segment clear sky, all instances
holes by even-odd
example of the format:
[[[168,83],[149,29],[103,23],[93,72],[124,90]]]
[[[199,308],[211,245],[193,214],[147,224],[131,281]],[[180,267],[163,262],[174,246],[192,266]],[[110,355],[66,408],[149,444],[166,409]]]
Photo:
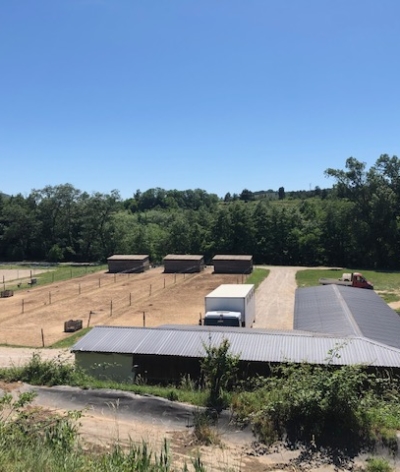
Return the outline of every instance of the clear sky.
[[[381,153],[400,156],[400,0],[0,0],[0,191],[9,194],[28,194],[47,185],[70,183],[82,191],[107,193],[118,188],[123,198],[130,198],[135,191],[156,187],[171,189],[201,188],[221,196],[247,188],[253,191],[283,188],[287,191],[331,187],[334,182],[323,175],[326,168],[344,168],[346,159],[351,156],[372,166]]]

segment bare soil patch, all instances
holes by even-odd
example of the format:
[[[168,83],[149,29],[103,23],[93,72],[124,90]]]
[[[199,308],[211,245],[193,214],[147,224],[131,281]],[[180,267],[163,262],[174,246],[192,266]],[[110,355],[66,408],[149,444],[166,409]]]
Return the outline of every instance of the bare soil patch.
[[[235,275],[213,274],[210,267],[198,274],[164,274],[162,268],[152,269],[141,274],[110,274],[101,272],[66,281],[15,292],[13,297],[0,299],[0,344],[40,347],[50,345],[68,335],[63,332],[64,322],[70,319],[82,319],[85,326],[110,325],[143,326],[143,312],[146,312],[146,326],[157,326],[161,324],[197,324],[200,313],[204,314],[204,296],[222,283],[240,283],[242,278]]]

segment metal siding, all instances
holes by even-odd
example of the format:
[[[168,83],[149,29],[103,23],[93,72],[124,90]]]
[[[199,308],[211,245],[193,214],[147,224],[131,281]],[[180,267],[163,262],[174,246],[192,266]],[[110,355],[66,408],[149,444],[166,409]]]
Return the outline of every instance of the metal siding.
[[[116,327],[96,327],[75,344],[71,350],[81,352],[110,352],[187,357],[201,357],[205,354],[203,345],[210,342],[214,345],[219,345],[225,337],[231,343],[231,353],[240,355],[241,360],[245,361],[276,362],[306,362],[322,364],[327,363],[330,350],[337,348],[338,357],[332,357],[331,362],[337,365],[360,364],[390,367],[400,367],[400,350],[363,338],[348,338],[289,332],[264,332],[238,329],[226,331],[219,329],[183,329]]]

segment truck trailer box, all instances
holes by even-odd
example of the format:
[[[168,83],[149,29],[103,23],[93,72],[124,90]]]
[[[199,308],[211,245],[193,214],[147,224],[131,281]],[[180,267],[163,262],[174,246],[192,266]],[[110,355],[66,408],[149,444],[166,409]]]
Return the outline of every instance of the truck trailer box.
[[[240,312],[242,315],[242,323],[243,327],[252,327],[256,317],[255,304],[255,288],[254,284],[223,284],[214,290],[205,297],[205,312],[225,311],[236,312]]]

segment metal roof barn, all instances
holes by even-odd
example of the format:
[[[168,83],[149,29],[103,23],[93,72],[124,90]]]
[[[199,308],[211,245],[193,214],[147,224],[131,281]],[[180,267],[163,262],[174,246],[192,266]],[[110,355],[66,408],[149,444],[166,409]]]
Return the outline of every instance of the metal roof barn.
[[[212,260],[213,265],[215,273],[225,273],[248,274],[253,271],[253,256],[249,255],[215,255]]]
[[[200,255],[178,255],[170,254],[165,256],[163,260],[165,273],[188,273],[201,272],[205,267],[204,256]]]
[[[142,272],[149,269],[150,265],[149,259],[149,255],[113,255],[107,259],[109,271],[111,273],[117,273],[124,272],[128,273],[137,272]]]
[[[296,290],[294,320],[294,329],[323,333],[327,333],[339,336],[357,336],[366,338],[400,349],[400,316],[393,310],[373,291],[335,285],[325,285],[327,286],[300,288]]]
[[[177,357],[200,358],[205,354],[204,345],[208,344],[219,345],[224,339],[228,339],[232,353],[240,355],[241,360],[251,362],[276,363],[295,362],[299,363],[306,362],[317,364],[350,365],[355,364],[400,368],[400,350],[369,339],[352,336],[345,337],[290,331],[266,331],[250,329],[207,327],[166,326],[157,328],[118,327],[96,326],[72,347],[71,351],[75,353],[112,353],[136,355],[154,355],[172,358]],[[329,358],[331,350],[338,351],[340,355]]]

